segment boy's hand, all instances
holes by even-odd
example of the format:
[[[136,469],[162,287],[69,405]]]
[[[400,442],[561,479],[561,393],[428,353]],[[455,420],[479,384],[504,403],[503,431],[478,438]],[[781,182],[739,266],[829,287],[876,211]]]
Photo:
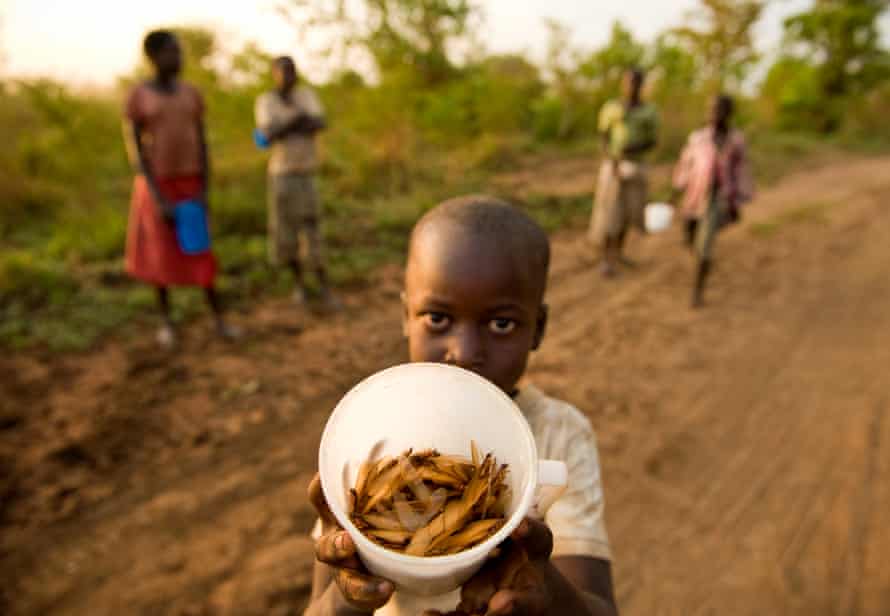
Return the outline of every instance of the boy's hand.
[[[462,588],[461,601],[456,610],[446,615],[433,611],[427,611],[423,616],[466,616],[473,615],[498,616],[541,616],[551,613],[561,613],[559,591],[549,582],[556,570],[549,561],[553,545],[553,538],[550,529],[542,522],[527,518],[502,546],[502,554],[488,563]]]
[[[354,543],[346,531],[340,528],[324,497],[319,476],[317,473],[309,486],[309,498],[322,520],[322,536],[316,541],[316,559],[329,566],[333,577],[343,597],[352,607],[372,612],[388,602],[394,590],[394,585],[388,581],[369,574],[358,559]]]
[[[175,205],[172,204],[166,201],[161,201],[158,207],[162,219],[167,223],[171,225],[175,223]]]

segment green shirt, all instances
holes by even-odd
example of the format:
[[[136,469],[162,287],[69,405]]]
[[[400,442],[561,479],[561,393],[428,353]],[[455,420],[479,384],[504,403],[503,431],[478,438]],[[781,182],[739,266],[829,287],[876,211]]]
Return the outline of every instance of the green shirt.
[[[609,156],[619,160],[624,159],[639,161],[642,157],[644,152],[638,152],[634,154],[624,154],[625,148],[645,143],[654,143],[657,137],[658,125],[658,116],[655,106],[643,103],[628,110],[621,101],[613,100],[606,103],[602,108],[599,115],[598,127],[601,134],[605,135],[607,139]]]

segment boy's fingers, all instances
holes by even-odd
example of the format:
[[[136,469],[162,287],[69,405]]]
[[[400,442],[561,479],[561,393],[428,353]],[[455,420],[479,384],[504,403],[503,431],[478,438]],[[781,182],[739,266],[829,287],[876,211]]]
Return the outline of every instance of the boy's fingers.
[[[538,520],[531,518],[526,518],[511,535],[516,542],[525,549],[531,560],[545,560],[550,558],[553,548],[553,537],[552,532],[546,524]]]
[[[354,543],[346,531],[342,531],[331,532],[321,536],[316,542],[315,547],[317,559],[322,562],[337,567],[348,566],[349,559],[354,559],[356,551]]]
[[[334,574],[336,582],[345,599],[351,604],[363,610],[373,611],[379,609],[388,602],[394,590],[393,584],[380,578],[349,569],[336,569]]]
[[[541,592],[527,591],[504,590],[498,592],[491,600],[488,611],[485,612],[485,616],[540,616],[547,613],[547,604],[546,597]]]
[[[533,564],[528,563],[519,570],[514,577],[512,586],[498,591],[490,600],[486,616],[539,616],[547,613],[549,605],[546,586],[539,572]]]
[[[509,541],[502,545],[502,555],[495,560],[490,561],[472,578],[461,589],[461,601],[457,609],[470,614],[483,613],[491,599],[499,589],[512,588],[517,574],[528,562],[528,557],[526,553],[516,542]]]
[[[308,496],[311,503],[314,507],[319,515],[326,530],[330,528],[339,525],[337,521],[326,501],[321,485],[320,477],[317,472],[309,485],[308,490]]]

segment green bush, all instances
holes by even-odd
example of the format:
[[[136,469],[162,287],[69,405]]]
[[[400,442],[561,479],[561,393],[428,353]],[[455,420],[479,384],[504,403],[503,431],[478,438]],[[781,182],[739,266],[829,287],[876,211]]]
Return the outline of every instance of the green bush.
[[[15,304],[30,309],[48,302],[52,303],[65,302],[78,288],[78,284],[60,261],[37,257],[31,252],[19,251],[9,251],[0,254],[0,306]]]

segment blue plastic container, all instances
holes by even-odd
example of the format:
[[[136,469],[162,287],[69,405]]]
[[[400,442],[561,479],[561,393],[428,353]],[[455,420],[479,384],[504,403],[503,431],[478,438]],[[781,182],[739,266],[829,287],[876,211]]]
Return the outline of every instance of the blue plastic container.
[[[263,150],[267,149],[271,145],[265,134],[258,129],[255,129],[253,133],[254,141],[256,145],[259,149]]]
[[[176,235],[180,248],[185,254],[192,255],[202,254],[210,250],[211,243],[206,208],[198,200],[187,200],[177,204],[174,211]]]

